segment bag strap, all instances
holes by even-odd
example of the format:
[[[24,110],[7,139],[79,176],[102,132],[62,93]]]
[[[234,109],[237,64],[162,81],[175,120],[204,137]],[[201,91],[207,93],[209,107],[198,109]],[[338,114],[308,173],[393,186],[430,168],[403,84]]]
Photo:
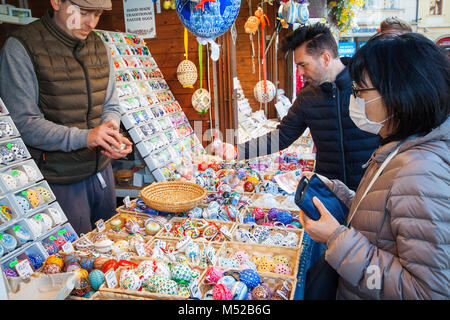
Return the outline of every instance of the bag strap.
[[[395,150],[391,152],[378,169],[365,191],[363,195],[360,199],[353,212],[347,224],[348,228],[360,204],[367,194],[377,179],[388,164],[392,159],[398,152],[402,144],[401,142],[396,148]]]

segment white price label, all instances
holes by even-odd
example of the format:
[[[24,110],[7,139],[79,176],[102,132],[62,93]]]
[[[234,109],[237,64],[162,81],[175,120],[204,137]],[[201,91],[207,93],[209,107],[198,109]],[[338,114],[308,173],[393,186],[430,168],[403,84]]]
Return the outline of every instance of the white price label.
[[[103,220],[101,219],[96,222],[97,231],[99,232],[103,232],[105,229],[105,224]]]
[[[140,242],[137,242],[135,245],[136,252],[138,255],[139,256],[146,256],[147,254],[146,250],[144,248],[144,244]]]
[[[126,208],[131,208],[131,201],[129,196],[126,196],[123,200],[123,202]]]
[[[115,275],[115,271],[112,269],[111,269],[105,273],[105,280],[108,287],[109,288],[115,288],[118,284],[118,283],[117,279]]]
[[[62,251],[66,253],[70,253],[74,251],[74,248],[72,242],[69,241],[65,243],[62,247]]]
[[[194,281],[190,284],[189,289],[192,297],[199,299],[203,298],[202,297],[201,290],[200,292],[199,286],[197,281]]]
[[[33,274],[33,270],[28,260],[23,260],[15,265],[15,267],[17,274],[21,277],[28,277],[32,275]]]

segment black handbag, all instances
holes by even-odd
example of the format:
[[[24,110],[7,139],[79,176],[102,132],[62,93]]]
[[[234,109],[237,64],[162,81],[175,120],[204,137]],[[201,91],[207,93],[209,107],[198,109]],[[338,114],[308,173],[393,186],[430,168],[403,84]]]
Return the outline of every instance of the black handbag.
[[[325,255],[323,253],[318,259],[308,270],[306,274],[305,283],[304,296],[304,300],[335,300],[336,298],[337,289],[339,277],[338,273],[327,263],[325,259]]]

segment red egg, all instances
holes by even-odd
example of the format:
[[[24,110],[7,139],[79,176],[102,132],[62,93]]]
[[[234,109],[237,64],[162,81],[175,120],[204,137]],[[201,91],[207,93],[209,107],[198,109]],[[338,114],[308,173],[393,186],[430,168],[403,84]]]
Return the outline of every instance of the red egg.
[[[254,190],[254,186],[252,182],[248,181],[246,183],[245,181],[244,187],[244,191],[247,192],[253,192]]]

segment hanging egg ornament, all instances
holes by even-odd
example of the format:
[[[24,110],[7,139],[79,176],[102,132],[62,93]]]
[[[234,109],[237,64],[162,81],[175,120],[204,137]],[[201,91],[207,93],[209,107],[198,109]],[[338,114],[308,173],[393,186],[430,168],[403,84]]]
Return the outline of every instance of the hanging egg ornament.
[[[177,70],[177,77],[178,81],[182,84],[183,87],[192,87],[195,83],[197,80],[197,68],[195,64],[191,61],[189,60],[184,60],[178,65]]]
[[[301,23],[306,24],[304,23],[308,22],[309,16],[309,11],[308,6],[309,4],[305,2],[306,3],[299,4],[298,9],[298,19]]]
[[[203,114],[207,112],[211,105],[211,96],[207,89],[200,88],[195,91],[192,96],[191,101],[194,109],[201,114]]]
[[[233,295],[232,294],[230,288],[222,284],[217,284],[213,289],[213,299],[216,300],[232,300]]]
[[[210,39],[214,39],[225,33],[232,25],[238,15],[241,4],[241,0],[222,0],[213,2],[201,1],[197,4],[195,1],[187,0],[175,0],[176,10],[179,17],[182,23],[191,33],[200,38]]]
[[[247,34],[255,34],[258,29],[258,27],[260,23],[260,19],[254,16],[250,16],[244,25],[244,29]]]
[[[275,97],[276,91],[275,85],[271,82],[267,80],[265,81],[266,83],[266,91],[265,89],[264,80],[260,80],[256,85],[254,89],[254,95],[257,101],[261,103],[264,103],[272,101]]]

